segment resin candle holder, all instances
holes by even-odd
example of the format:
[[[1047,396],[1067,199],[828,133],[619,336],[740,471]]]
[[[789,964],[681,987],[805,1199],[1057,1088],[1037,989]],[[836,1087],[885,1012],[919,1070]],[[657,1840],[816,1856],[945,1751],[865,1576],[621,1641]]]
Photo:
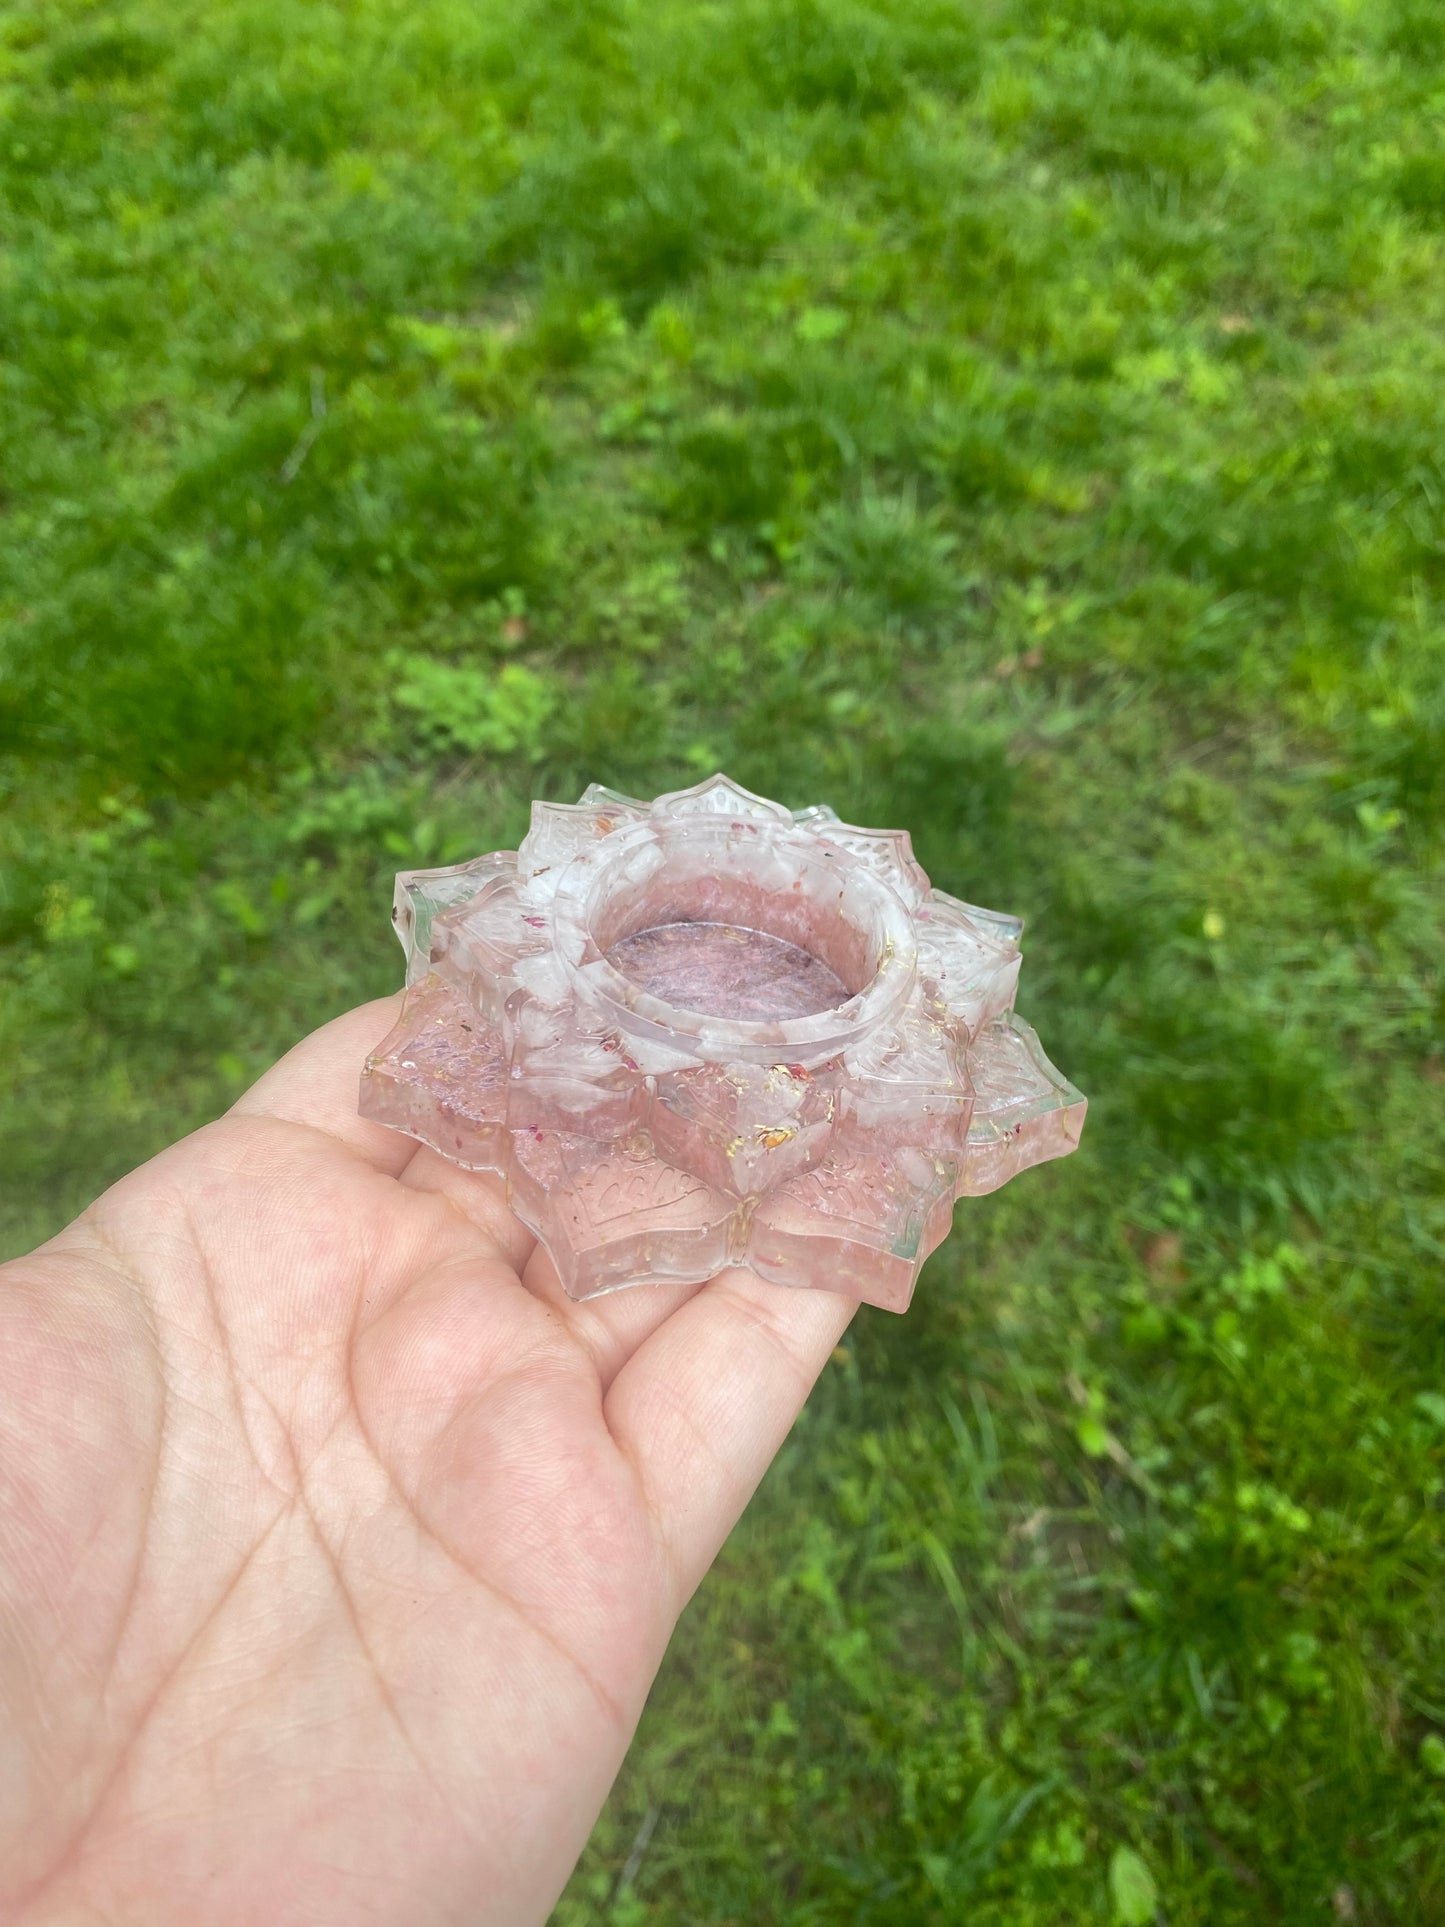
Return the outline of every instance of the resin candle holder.
[[[537,802],[521,849],[398,877],[393,918],[408,957],[408,988],[399,1024],[365,1063],[361,1113],[412,1135],[464,1167],[501,1172],[515,1213],[547,1246],[569,1295],[580,1300],[639,1282],[701,1282],[731,1264],[779,1284],[826,1287],[901,1312],[924,1260],[948,1233],[955,1197],[988,1193],[1025,1168],[1076,1148],[1086,1101],[1047,1060],[1032,1029],[1013,1014],[1021,922],[932,890],[904,831],[850,827],[824,805],[794,813],[718,777],[645,804],[594,784],[574,806]]]

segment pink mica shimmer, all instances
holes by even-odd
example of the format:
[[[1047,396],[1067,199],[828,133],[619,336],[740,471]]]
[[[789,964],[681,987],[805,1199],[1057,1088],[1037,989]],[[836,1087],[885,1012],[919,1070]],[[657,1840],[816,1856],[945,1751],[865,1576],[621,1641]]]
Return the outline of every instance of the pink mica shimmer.
[[[850,992],[831,968],[799,945],[746,926],[699,921],[667,923],[640,931],[611,946],[606,959],[634,984],[676,1008],[733,1020],[781,1021],[813,1015],[847,1002]]]

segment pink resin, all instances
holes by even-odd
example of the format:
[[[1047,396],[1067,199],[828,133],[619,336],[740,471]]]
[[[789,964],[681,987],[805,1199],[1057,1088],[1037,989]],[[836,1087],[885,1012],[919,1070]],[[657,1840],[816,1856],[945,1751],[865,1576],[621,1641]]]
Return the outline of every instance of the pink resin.
[[[781,1284],[821,1286],[903,1311],[925,1258],[948,1233],[955,1197],[980,1194],[1077,1145],[1086,1102],[1047,1060],[1033,1031],[1013,1013],[1021,924],[932,890],[903,832],[850,827],[823,805],[795,813],[717,777],[646,804],[593,785],[576,806],[537,803],[521,849],[398,878],[394,920],[408,956],[408,990],[399,1024],[365,1063],[361,1112],[419,1138],[461,1165],[503,1173],[515,1213],[546,1244],[569,1294],[581,1299],[635,1283],[701,1281],[734,1264]]]

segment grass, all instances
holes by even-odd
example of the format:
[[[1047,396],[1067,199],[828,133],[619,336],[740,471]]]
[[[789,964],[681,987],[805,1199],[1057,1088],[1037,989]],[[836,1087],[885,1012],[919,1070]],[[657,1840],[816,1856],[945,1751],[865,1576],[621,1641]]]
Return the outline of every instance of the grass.
[[[1094,1106],[1081,1155],[962,1210],[906,1321],[864,1314],[685,1624],[559,1923],[863,1923],[987,1927],[1445,1921],[1445,994],[1440,977],[1445,731],[1445,19],[1435,0],[739,0],[542,0],[495,9],[446,0],[65,0],[0,13],[0,1241],[22,1249],[152,1148],[210,1116],[299,1031],[399,977],[386,911],[389,872],[515,842],[531,795],[678,786],[719,765],[762,791],[910,827],[937,883],[1030,918],[1023,1006]]]

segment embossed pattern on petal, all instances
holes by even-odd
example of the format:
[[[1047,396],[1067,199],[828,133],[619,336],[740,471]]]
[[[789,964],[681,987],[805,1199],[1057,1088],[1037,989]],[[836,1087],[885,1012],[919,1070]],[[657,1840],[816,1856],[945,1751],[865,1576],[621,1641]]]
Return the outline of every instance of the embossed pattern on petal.
[[[529,880],[564,865],[614,832],[622,823],[640,820],[641,812],[629,804],[595,805],[584,802],[574,806],[537,801],[532,806],[530,829],[518,849],[518,870]]]
[[[917,918],[920,974],[935,987],[943,1003],[971,1039],[984,1022],[1012,1008],[1022,959],[1015,938],[1008,933],[1014,919],[993,918],[985,921],[960,901],[934,889]]]
[[[960,1159],[968,1141],[974,1098],[965,1051],[955,1036],[927,1012],[910,1006],[890,1028],[875,1035],[861,1051],[850,1053],[844,1104],[845,1133],[852,1143],[912,1145]]]
[[[821,840],[858,858],[877,874],[911,906],[923,901],[929,890],[929,878],[914,858],[910,837],[907,831],[863,828],[842,823],[834,819],[817,821],[817,832]]]
[[[888,1310],[905,1311],[924,1258],[946,1237],[951,1224],[955,1164],[907,1149],[880,1156],[835,1156],[766,1196],[754,1215],[748,1254],[751,1267],[770,1282],[788,1284],[816,1276],[830,1288]]]
[[[960,1183],[960,1195],[984,1195],[1035,1164],[1066,1155],[1078,1146],[1088,1102],[1048,1060],[1033,1029],[1012,1013],[980,1032],[970,1057],[975,1090],[975,1107]]]
[[[781,805],[756,795],[719,774],[709,778],[691,788],[660,795],[652,806],[653,814],[659,816],[717,815],[785,822],[791,820],[791,813]]]
[[[729,1223],[736,1205],[696,1177],[657,1160],[646,1145],[603,1143],[570,1134],[537,1131],[518,1134],[512,1168],[513,1206],[546,1244],[566,1291],[574,1298],[591,1298],[636,1282],[685,1282],[714,1275],[728,1263]]]

